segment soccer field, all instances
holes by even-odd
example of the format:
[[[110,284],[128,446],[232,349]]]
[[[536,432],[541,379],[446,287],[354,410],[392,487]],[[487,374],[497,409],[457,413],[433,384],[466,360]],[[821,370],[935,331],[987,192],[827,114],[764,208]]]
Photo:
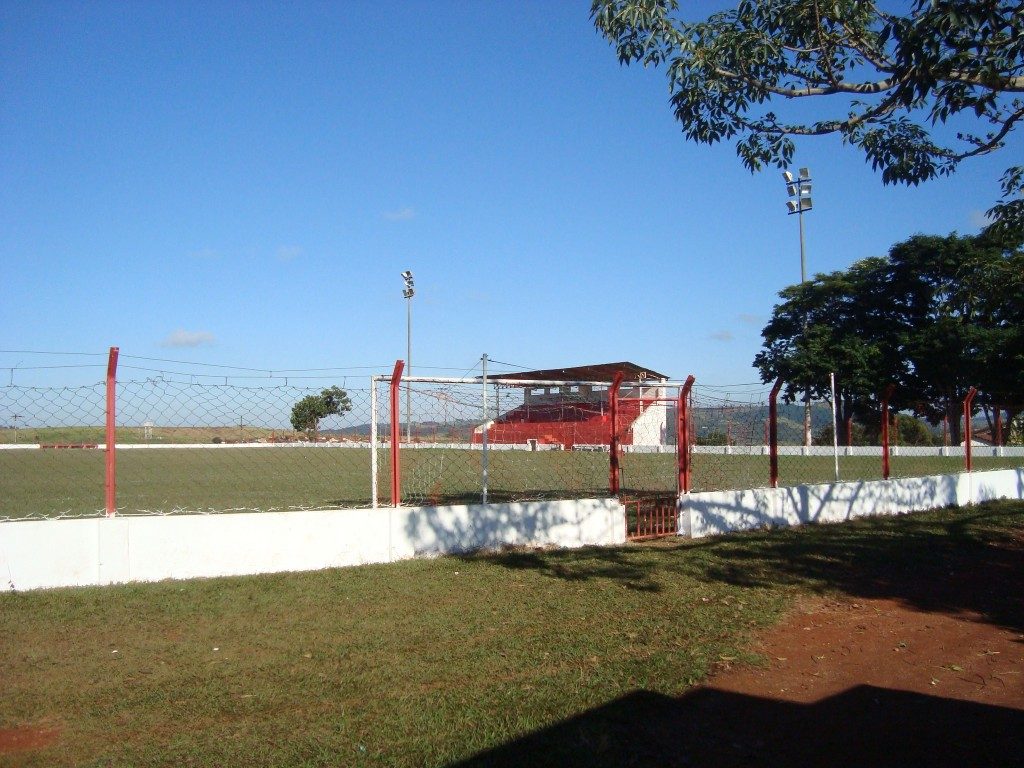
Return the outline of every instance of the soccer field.
[[[117,507],[121,513],[211,512],[371,506],[372,502],[370,448],[325,446],[135,448],[117,451]],[[34,449],[0,450],[0,518],[95,514],[104,508],[105,453],[94,449]],[[488,455],[488,500],[494,501],[608,496],[608,455],[602,452],[493,450]],[[478,503],[481,499],[482,453],[478,450],[421,447],[402,451],[402,497],[406,504]],[[769,457],[694,453],[691,491],[766,487],[769,482]],[[676,458],[670,454],[630,454],[621,457],[623,494],[676,491]],[[780,456],[780,485],[828,482],[835,480],[832,456]],[[892,457],[893,477],[962,472],[963,460],[958,457]],[[880,457],[840,457],[841,480],[877,480],[882,477]],[[389,454],[380,450],[378,471],[380,503],[390,504]],[[976,470],[1021,466],[1021,458],[976,459]]]

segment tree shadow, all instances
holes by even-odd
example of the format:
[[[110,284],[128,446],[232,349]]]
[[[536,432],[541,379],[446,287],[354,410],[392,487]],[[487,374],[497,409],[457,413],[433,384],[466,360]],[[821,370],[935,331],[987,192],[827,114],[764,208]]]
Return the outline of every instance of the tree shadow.
[[[454,768],[481,768],[485,766],[666,766],[745,766],[916,766],[943,767],[1020,765],[1024,748],[1024,711],[868,686],[859,686],[812,704],[792,703],[706,688],[697,689],[677,698],[646,691],[638,691],[450,766]]]
[[[471,553],[461,556],[466,560],[485,560],[513,570],[533,570],[550,577],[572,582],[606,579],[617,581],[629,589],[648,592],[661,592],[664,586],[653,577],[653,569],[649,564],[635,557],[635,552],[623,547],[589,547],[572,551],[512,548],[496,553]]]
[[[816,592],[841,592],[858,597],[895,599],[921,610],[968,615],[973,618],[1017,631],[1024,631],[1024,526],[1024,505],[1020,502],[987,502],[966,515],[963,510],[920,513],[908,516],[864,518],[840,525],[810,523],[801,527],[741,533],[693,541],[684,540],[573,551],[511,551],[479,556],[514,570],[533,569],[550,577],[573,581],[610,578],[631,587],[659,592],[676,576],[753,588],[797,587]]]

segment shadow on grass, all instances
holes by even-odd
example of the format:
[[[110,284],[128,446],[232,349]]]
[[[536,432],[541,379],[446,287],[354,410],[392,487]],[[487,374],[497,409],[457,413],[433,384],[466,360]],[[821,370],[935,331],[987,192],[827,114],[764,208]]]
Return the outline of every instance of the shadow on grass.
[[[672,588],[674,575],[753,588],[797,587],[809,591],[837,591],[860,597],[893,598],[920,609],[938,612],[975,614],[979,620],[1024,632],[1024,518],[1024,502],[989,502],[970,509],[936,511],[898,517],[872,518],[836,525],[808,525],[798,528],[744,533],[694,541],[675,541],[576,551],[518,551],[480,556],[511,569],[530,569],[564,580],[614,579],[632,588],[654,591]]]
[[[645,691],[636,692],[458,763],[450,768],[474,768],[486,766],[717,766],[958,766],[1019,766],[1024,749],[1024,711],[860,685],[813,704],[790,703],[704,688],[676,698]]]

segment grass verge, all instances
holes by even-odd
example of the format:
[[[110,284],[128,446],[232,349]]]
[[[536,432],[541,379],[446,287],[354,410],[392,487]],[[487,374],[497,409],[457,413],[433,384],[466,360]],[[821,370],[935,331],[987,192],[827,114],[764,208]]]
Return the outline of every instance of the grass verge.
[[[753,660],[749,644],[755,631],[776,621],[795,597],[808,591],[891,595],[931,610],[968,611],[982,620],[1016,628],[1022,622],[1016,578],[981,589],[941,589],[950,570],[967,574],[981,562],[1005,557],[1024,532],[1024,502],[996,502],[972,508],[715,538],[577,551],[522,551],[296,574],[0,595],[0,729],[47,727],[58,735],[48,747],[0,754],[0,764],[32,766],[196,766],[445,765],[640,689],[673,695],[700,681],[717,664]]]

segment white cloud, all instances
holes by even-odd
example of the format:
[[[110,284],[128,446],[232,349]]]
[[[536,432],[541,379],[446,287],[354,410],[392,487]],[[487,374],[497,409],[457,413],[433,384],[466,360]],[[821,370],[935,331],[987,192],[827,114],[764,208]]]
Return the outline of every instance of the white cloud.
[[[216,341],[213,334],[207,331],[188,331],[180,329],[173,332],[160,342],[161,347],[180,348],[186,348],[212,344]]]
[[[709,338],[715,341],[726,342],[730,342],[734,340],[734,336],[732,332],[725,330],[727,331],[719,331],[711,334]]]
[[[387,211],[382,214],[383,218],[389,221],[405,221],[410,220],[416,217],[416,211],[411,207],[406,207],[401,209],[393,211]]]
[[[286,262],[292,261],[302,254],[302,249],[297,246],[281,246],[277,251],[277,258],[279,261]]]

